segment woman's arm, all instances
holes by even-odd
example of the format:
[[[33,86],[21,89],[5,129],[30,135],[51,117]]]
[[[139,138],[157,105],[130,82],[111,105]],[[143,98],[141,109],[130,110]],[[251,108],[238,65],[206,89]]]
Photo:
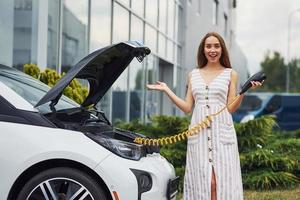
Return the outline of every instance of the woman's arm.
[[[191,79],[191,73],[189,73],[188,80],[188,87],[186,96],[184,100],[180,98],[168,87],[166,83],[158,81],[157,82],[156,84],[147,84],[147,88],[151,90],[157,90],[165,92],[173,103],[180,109],[184,112],[187,113],[193,112],[192,111],[194,103],[194,99],[192,95],[190,79]]]
[[[234,70],[232,70],[231,75],[231,79],[229,87],[227,102],[227,104],[232,102],[236,96],[237,89],[238,75],[236,71]],[[235,112],[239,107],[242,102],[243,98],[244,98],[244,94],[241,94],[236,101],[228,107],[228,111],[231,113]],[[251,89],[254,89],[262,85],[263,84],[257,81],[253,81],[251,82],[252,86]]]

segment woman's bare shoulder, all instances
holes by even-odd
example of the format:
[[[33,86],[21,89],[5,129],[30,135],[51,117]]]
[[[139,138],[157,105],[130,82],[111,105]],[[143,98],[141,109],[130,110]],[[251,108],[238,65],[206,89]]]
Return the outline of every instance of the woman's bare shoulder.
[[[194,74],[197,69],[198,71],[198,68],[196,67],[191,69],[190,69],[187,74],[188,75],[187,78],[190,82],[190,80],[191,79],[193,72]]]
[[[238,79],[238,75],[237,71],[231,68],[231,80],[237,80]]]
[[[188,70],[188,75],[191,76],[191,74],[195,72],[195,71],[199,69],[197,67],[193,67],[195,68],[190,68],[192,69]]]
[[[232,68],[230,68],[231,70],[231,75],[234,76],[238,76],[238,75],[237,71]]]

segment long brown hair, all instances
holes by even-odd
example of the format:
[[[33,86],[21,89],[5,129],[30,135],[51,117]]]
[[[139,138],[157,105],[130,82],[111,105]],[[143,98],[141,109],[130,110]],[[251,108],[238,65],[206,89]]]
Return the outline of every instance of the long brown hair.
[[[208,37],[212,36],[216,37],[219,41],[222,49],[220,60],[221,65],[225,67],[226,68],[231,68],[231,66],[228,51],[226,47],[225,43],[223,39],[218,33],[214,32],[208,32],[201,41],[199,47],[198,46],[197,60],[198,68],[202,68],[206,65],[208,61],[206,57],[205,56],[204,51],[205,41]]]

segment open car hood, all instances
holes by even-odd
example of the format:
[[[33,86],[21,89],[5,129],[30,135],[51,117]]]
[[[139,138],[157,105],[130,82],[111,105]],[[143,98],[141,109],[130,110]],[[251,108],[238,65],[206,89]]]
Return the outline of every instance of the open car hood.
[[[64,89],[68,86],[71,81],[75,78],[88,80],[89,84],[89,93],[86,99],[81,105],[84,107],[94,104],[98,103],[107,91],[135,57],[141,62],[146,55],[150,54],[150,49],[137,42],[130,41],[128,42],[124,42],[109,46],[98,50],[86,56],[73,67],[70,69],[66,75],[62,77],[60,81],[46,93],[46,95],[34,106],[36,107],[51,101],[52,106],[56,105],[62,94]]]

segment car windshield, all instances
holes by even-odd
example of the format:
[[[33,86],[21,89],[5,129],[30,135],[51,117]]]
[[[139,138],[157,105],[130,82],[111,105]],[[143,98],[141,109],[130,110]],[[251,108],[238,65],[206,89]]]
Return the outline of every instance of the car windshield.
[[[13,90],[27,101],[32,105],[35,106],[40,99],[50,90],[50,87],[35,79],[27,76],[18,75],[9,73],[4,73],[0,74],[0,81]],[[76,107],[80,107],[80,105],[63,95],[62,96],[55,107],[57,111],[58,110],[67,109]],[[47,103],[37,107],[37,108],[40,112],[44,114],[52,112],[50,109],[49,103]]]
[[[269,95],[265,94],[247,94],[249,95],[245,95],[243,100],[237,112],[248,112],[257,110],[261,108],[264,101],[265,102],[269,97]]]

